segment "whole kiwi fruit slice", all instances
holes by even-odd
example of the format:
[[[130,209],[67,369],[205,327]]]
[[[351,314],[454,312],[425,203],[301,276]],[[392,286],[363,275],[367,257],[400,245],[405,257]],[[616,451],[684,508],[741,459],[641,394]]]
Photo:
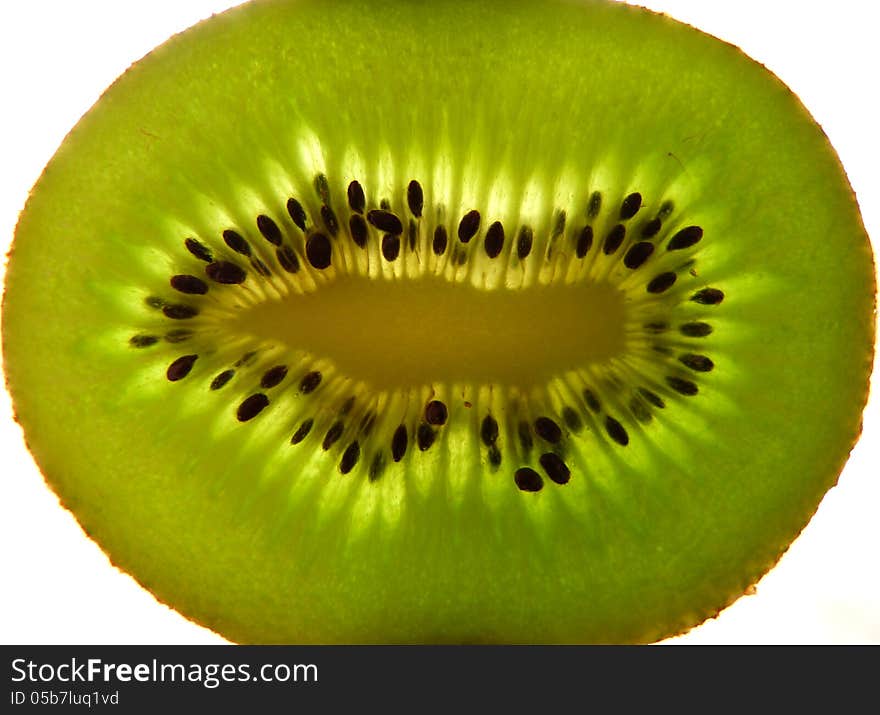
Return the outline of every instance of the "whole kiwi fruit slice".
[[[738,597],[775,563],[834,483],[860,428],[873,350],[874,271],[871,252],[847,178],[821,130],[787,88],[735,48],[662,16],[614,3],[292,2],[275,1],[242,5],[177,36],[132,67],[74,128],[35,186],[17,228],[4,291],[3,332],[7,383],[31,450],[52,488],[117,564],[178,611],[237,642],[651,642],[694,626]]]

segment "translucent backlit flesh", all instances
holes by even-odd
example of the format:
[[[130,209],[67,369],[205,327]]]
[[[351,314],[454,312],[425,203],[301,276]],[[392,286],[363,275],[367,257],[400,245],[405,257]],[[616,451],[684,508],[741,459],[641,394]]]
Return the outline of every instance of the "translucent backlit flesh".
[[[858,431],[870,363],[874,285],[870,251],[847,180],[823,135],[790,91],[735,49],[657,15],[618,5],[431,3],[266,3],[243,6],[172,40],[126,74],[71,134],[37,185],[19,223],[4,298],[4,347],[8,383],[30,447],[51,485],[114,560],[181,612],[239,641],[532,641],[651,640],[690,627],[733,600],[774,563],[833,483]],[[421,206],[412,202],[411,181],[422,187]]]

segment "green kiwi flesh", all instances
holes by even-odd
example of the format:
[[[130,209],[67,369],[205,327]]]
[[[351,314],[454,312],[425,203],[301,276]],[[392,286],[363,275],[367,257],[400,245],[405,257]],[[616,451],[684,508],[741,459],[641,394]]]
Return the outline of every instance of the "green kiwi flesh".
[[[834,483],[859,431],[872,357],[875,284],[872,255],[851,188],[825,136],[790,90],[739,50],[665,17],[615,3],[283,2],[247,3],[176,36],[128,70],[71,132],[35,186],[20,219],[9,263],[2,323],[7,384],[30,449],[50,485],[114,562],[182,614],[238,642],[649,642],[686,630],[733,602],[776,562]]]

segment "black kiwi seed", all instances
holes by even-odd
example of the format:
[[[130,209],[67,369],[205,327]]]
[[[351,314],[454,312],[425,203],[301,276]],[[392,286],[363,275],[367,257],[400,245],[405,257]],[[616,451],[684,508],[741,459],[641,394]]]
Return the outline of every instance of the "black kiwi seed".
[[[651,421],[652,415],[649,409],[639,397],[633,397],[630,401],[629,405],[632,412],[638,421],[643,423],[647,423]]]
[[[533,232],[531,228],[527,226],[522,226],[517,239],[517,254],[520,260],[527,258],[526,257],[530,254],[533,243]]]
[[[237,253],[245,256],[250,257],[252,252],[250,245],[239,233],[230,229],[228,229],[223,232],[223,238],[228,247]]]
[[[689,226],[676,233],[667,245],[667,251],[680,250],[694,245],[699,242],[703,235],[703,231],[701,227],[697,226]]]
[[[556,210],[553,228],[551,232],[551,239],[556,239],[564,233],[566,222],[566,212],[563,210]]]
[[[257,351],[249,351],[242,356],[235,364],[236,367],[246,366],[252,363],[257,354]]]
[[[543,481],[539,474],[533,469],[529,467],[522,467],[515,472],[514,476],[514,480],[518,488],[523,491],[532,492],[536,492],[541,490],[543,486]]]
[[[186,355],[178,358],[171,363],[167,369],[166,374],[167,379],[172,382],[180,380],[186,377],[190,372],[198,356],[194,355]]]
[[[602,202],[602,196],[600,192],[594,191],[590,197],[588,205],[587,214],[588,218],[593,218],[597,217],[600,211]]]
[[[643,398],[656,407],[661,409],[665,408],[665,402],[656,394],[646,388],[638,388],[638,392]]]
[[[502,251],[504,243],[505,237],[503,226],[500,221],[494,221],[486,232],[484,245],[485,251],[489,258],[496,258]]]
[[[236,372],[231,369],[227,369],[215,376],[210,385],[210,390],[218,390],[225,386],[230,381]]]
[[[282,235],[280,230],[276,223],[269,217],[261,214],[257,218],[257,227],[260,232],[267,241],[276,246],[280,246],[282,242]]]
[[[384,458],[381,453],[376,453],[369,467],[369,480],[371,483],[377,481],[380,477],[384,469],[385,463]]]
[[[270,277],[271,273],[269,268],[261,259],[257,258],[252,258],[251,265],[257,272],[266,277]]]
[[[448,242],[448,237],[446,229],[443,225],[438,225],[435,229],[433,237],[432,248],[435,255],[441,255],[445,252]]]
[[[165,340],[170,343],[179,343],[187,340],[193,335],[193,331],[188,329],[175,329],[167,332],[164,336]]]
[[[667,200],[662,203],[659,211],[657,216],[660,220],[664,220],[671,214],[674,209],[674,204],[671,200]]]
[[[655,246],[651,243],[642,241],[631,246],[624,258],[624,263],[626,267],[634,270],[643,265],[652,254]]]
[[[714,367],[714,362],[706,356],[695,354],[684,354],[678,360],[687,367],[698,372],[710,372]]]
[[[584,401],[592,412],[597,413],[601,411],[601,404],[598,398],[593,391],[586,387],[583,392]]]
[[[353,394],[345,401],[339,411],[339,416],[345,416],[349,414],[353,408],[356,402],[356,398]]]
[[[332,253],[332,249],[329,238],[322,233],[313,233],[308,238],[306,244],[306,256],[310,264],[315,268],[322,271],[331,265]]]
[[[682,324],[680,327],[680,332],[684,335],[690,337],[705,337],[709,335],[714,331],[710,324],[703,322],[692,322],[690,323]]]
[[[364,437],[366,437],[370,434],[375,423],[376,415],[375,411],[368,411],[364,417],[361,423],[360,430]]]
[[[399,218],[394,214],[387,210],[381,209],[375,209],[368,212],[367,219],[373,226],[382,231],[395,235],[400,235],[403,231],[403,226]]]
[[[568,483],[570,479],[570,470],[563,460],[556,454],[551,452],[540,455],[539,461],[548,477],[554,482],[561,485]]]
[[[499,427],[497,421],[490,415],[486,415],[481,424],[481,436],[482,440],[486,446],[491,446],[497,441],[499,434]]]
[[[258,415],[269,403],[268,397],[262,393],[256,393],[246,398],[239,406],[237,410],[237,417],[238,421],[243,422],[249,421]]]
[[[487,454],[490,464],[494,467],[499,467],[502,461],[502,456],[497,444],[493,444],[489,449]]]
[[[354,441],[348,445],[343,454],[338,467],[341,474],[348,474],[358,462],[360,455],[360,446],[358,442]]]
[[[287,375],[288,369],[286,365],[277,365],[266,371],[262,376],[260,384],[262,388],[269,389],[276,386],[282,382]]]
[[[614,441],[623,446],[629,445],[629,436],[622,424],[613,417],[606,415],[605,423],[605,427],[608,434]]]
[[[578,258],[584,258],[587,254],[592,246],[593,242],[593,230],[591,226],[587,225],[581,231],[578,238],[576,249],[576,254]]]
[[[530,424],[524,420],[519,422],[517,430],[521,446],[524,452],[529,452],[533,445]]]
[[[582,428],[583,424],[580,416],[576,410],[570,406],[566,406],[562,411],[562,416],[568,428],[573,432],[577,432]]]
[[[399,236],[393,234],[387,233],[382,238],[381,248],[383,256],[387,261],[392,262],[396,260],[400,253],[401,244]]]
[[[194,238],[187,238],[185,241],[185,245],[187,249],[194,257],[207,263],[213,262],[213,256],[211,251],[204,245]]]
[[[318,371],[313,371],[306,374],[302,379],[299,386],[299,391],[303,394],[311,394],[319,386],[322,380],[322,373]]]
[[[444,425],[448,418],[448,411],[446,406],[442,401],[436,400],[432,400],[427,405],[425,409],[425,419],[428,424],[439,426]]]
[[[724,298],[724,294],[721,290],[712,288],[706,288],[700,290],[692,296],[690,300],[705,305],[716,305],[721,303]]]
[[[323,223],[330,235],[335,237],[338,233],[338,223],[334,211],[326,204],[321,206],[320,210]]]
[[[135,335],[130,338],[129,342],[132,347],[139,348],[143,348],[151,346],[155,344],[159,341],[159,337],[152,335]]]
[[[422,188],[418,181],[414,180],[409,182],[407,189],[407,200],[408,206],[412,215],[417,218],[422,217],[424,198]]]
[[[337,421],[329,428],[322,442],[322,449],[327,452],[339,439],[341,437],[344,430],[344,425],[341,421]]]
[[[654,218],[647,222],[642,229],[641,234],[643,238],[651,238],[657,235],[662,227],[662,221],[658,218]]]
[[[635,192],[626,196],[622,203],[620,211],[620,220],[626,220],[631,219],[638,212],[641,207],[642,201],[641,193]]]
[[[364,191],[361,185],[358,181],[352,181],[349,185],[347,191],[347,196],[349,205],[352,210],[359,214],[362,214],[365,208],[366,203]]]
[[[431,426],[425,423],[421,423],[417,430],[417,443],[420,451],[426,451],[432,446],[436,438],[436,432]]]
[[[222,284],[231,285],[243,283],[247,275],[244,269],[234,263],[226,261],[217,261],[209,264],[205,269],[207,275],[212,281]]]
[[[466,264],[468,256],[467,252],[463,249],[456,249],[453,256],[453,260],[456,265],[461,266]]]
[[[352,238],[356,245],[362,249],[366,247],[368,238],[368,228],[365,219],[359,214],[352,214],[349,220],[349,227]]]
[[[313,419],[309,418],[302,422],[290,439],[291,444],[297,444],[303,441],[307,437],[311,430],[313,425]]]
[[[467,243],[475,236],[479,229],[481,218],[479,211],[475,210],[470,210],[461,218],[458,228],[458,238],[463,243]]]
[[[194,307],[181,304],[168,304],[163,307],[163,312],[166,317],[177,320],[189,319],[195,317],[199,311]]]
[[[329,186],[327,178],[323,173],[316,175],[314,182],[314,187],[317,194],[323,203],[328,204],[330,203],[330,199]]]
[[[400,462],[405,454],[407,448],[408,438],[406,426],[401,424],[396,429],[392,438],[391,449],[393,462]]]
[[[561,429],[557,423],[550,418],[542,416],[536,419],[535,424],[535,431],[539,437],[552,444],[557,444],[561,441],[562,435]]]
[[[648,292],[656,294],[662,293],[669,289],[676,281],[677,277],[674,272],[665,272],[658,275],[650,281],[647,287]]]
[[[276,250],[276,257],[279,263],[285,271],[294,274],[298,272],[300,268],[300,263],[293,249],[288,246],[283,246]]]
[[[626,234],[626,228],[621,224],[616,224],[609,232],[605,239],[603,246],[603,252],[607,255],[611,255],[615,253],[622,244]]]
[[[306,214],[301,204],[294,198],[288,199],[286,207],[289,215],[294,224],[304,232],[306,229]]]
[[[667,384],[674,390],[679,393],[686,396],[693,396],[698,394],[698,387],[696,384],[689,380],[672,376],[667,376],[666,379]]]

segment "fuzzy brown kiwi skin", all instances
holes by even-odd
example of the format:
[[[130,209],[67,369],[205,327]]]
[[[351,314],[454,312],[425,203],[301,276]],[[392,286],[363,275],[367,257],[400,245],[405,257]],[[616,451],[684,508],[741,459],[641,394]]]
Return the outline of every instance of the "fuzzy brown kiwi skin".
[[[780,548],[771,562],[769,566],[756,569],[752,583],[756,582],[766,571],[773,567],[786,551],[787,545]],[[711,618],[717,616],[719,612],[735,601],[737,597],[732,597],[722,604],[719,604],[717,608],[712,610],[707,617]],[[695,622],[689,625],[683,623],[679,633],[685,633],[698,623]],[[840,473],[846,461],[842,461],[839,465],[834,481],[836,483]],[[89,531],[87,526],[83,526],[83,531],[88,537]],[[858,434],[853,437],[851,446],[858,440]],[[69,509],[68,504],[61,502],[65,509]],[[869,365],[873,358],[873,349],[869,361]],[[744,589],[744,593],[749,591],[750,585]],[[646,638],[644,642],[649,642],[652,638]],[[149,588],[150,584],[141,584]],[[14,415],[15,420],[18,421],[17,415]],[[876,309],[876,296],[875,298],[875,311]],[[867,399],[867,392],[864,397]],[[860,428],[859,434],[862,432]],[[7,390],[9,388],[7,383]]]

